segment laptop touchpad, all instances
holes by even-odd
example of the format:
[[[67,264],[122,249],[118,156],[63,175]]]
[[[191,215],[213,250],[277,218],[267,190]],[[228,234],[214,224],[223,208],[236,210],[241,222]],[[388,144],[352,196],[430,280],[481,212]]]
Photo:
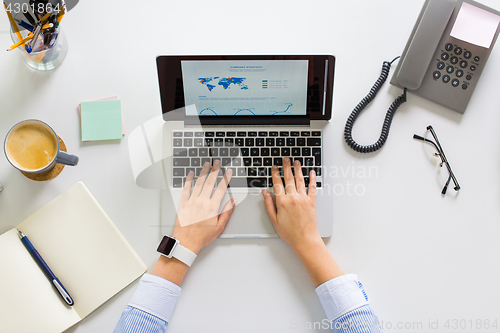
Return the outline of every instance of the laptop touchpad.
[[[263,237],[276,237],[278,236],[270,220],[264,205],[263,197],[260,191],[250,190],[246,193],[228,190],[228,191],[224,197],[221,207],[222,207],[232,198],[237,199],[237,204],[229,220],[221,237],[236,237],[248,235],[248,236],[255,235],[257,238],[260,234]]]

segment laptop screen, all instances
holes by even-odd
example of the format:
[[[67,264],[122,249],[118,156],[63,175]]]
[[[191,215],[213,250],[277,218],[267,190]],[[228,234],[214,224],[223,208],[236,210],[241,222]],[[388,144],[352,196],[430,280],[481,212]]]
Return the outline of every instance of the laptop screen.
[[[220,61],[209,60],[205,61],[181,61],[182,74],[186,116],[305,116],[307,107],[308,71],[308,60],[248,60]]]
[[[194,55],[187,56],[176,55],[156,57],[163,118],[167,121],[182,121],[186,124],[219,125],[307,125],[312,120],[327,120],[331,119],[335,62],[335,57],[331,55]]]

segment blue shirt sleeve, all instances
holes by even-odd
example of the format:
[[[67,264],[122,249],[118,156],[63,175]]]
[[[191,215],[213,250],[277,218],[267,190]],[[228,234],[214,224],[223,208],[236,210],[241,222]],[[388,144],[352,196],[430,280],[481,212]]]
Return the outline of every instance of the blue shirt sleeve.
[[[368,298],[356,275],[350,274],[335,278],[324,283],[316,288],[316,292],[328,318],[333,332],[376,333],[381,332],[380,325],[377,317],[373,312],[368,303]],[[181,288],[173,283],[157,276],[145,274],[140,281],[139,286],[122,315],[113,333],[164,333],[180,293]]]
[[[368,298],[364,290],[362,285],[358,280],[357,275],[349,274],[335,278],[324,283],[316,288],[316,292],[324,309],[333,331],[342,333],[346,332],[361,333],[382,332],[380,326],[379,320],[370,307],[368,302]]]
[[[167,326],[176,303],[181,291],[180,287],[173,283],[160,277],[146,273],[140,280],[138,288],[123,313],[113,333],[161,333],[165,332]]]
[[[120,319],[113,333],[165,333],[168,323],[165,321],[148,313],[128,305],[122,314]]]

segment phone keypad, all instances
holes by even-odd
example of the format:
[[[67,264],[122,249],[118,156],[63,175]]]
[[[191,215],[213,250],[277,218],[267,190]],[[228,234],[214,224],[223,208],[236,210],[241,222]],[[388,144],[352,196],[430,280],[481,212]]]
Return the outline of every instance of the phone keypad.
[[[433,79],[436,81],[440,81],[445,84],[449,84],[451,82],[451,87],[460,87],[464,90],[468,89],[470,81],[473,79],[473,75],[479,65],[480,57],[478,56],[474,56],[471,51],[455,45],[451,43],[446,43],[439,59],[437,59],[436,69],[432,73]]]

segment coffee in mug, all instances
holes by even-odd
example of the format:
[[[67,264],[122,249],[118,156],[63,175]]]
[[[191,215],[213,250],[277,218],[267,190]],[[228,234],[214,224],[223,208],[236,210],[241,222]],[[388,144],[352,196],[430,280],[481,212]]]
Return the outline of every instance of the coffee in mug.
[[[56,139],[53,133],[49,131],[46,127],[38,123],[31,123],[27,122],[17,127],[11,134],[6,144],[6,153],[21,169],[33,171],[47,167],[50,164],[57,154],[58,149]]]
[[[61,151],[60,152],[58,136],[52,128],[44,122],[37,120],[26,120],[14,126],[7,135],[4,145],[4,150],[7,158],[12,165],[21,171],[31,173],[37,173],[49,171],[57,163],[74,166],[78,164],[78,157]]]

